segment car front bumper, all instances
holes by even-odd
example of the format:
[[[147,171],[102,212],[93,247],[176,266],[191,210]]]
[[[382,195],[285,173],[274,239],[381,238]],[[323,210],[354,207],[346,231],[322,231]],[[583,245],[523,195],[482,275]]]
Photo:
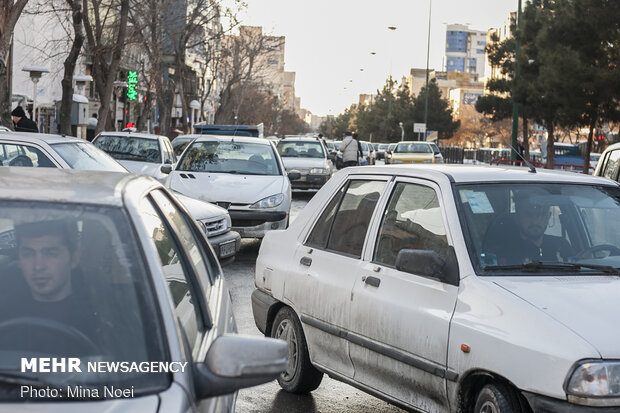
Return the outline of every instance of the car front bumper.
[[[229,210],[232,222],[232,229],[238,232],[242,238],[262,238],[268,230],[286,229],[288,222],[288,213],[284,211],[263,211],[241,210]]]
[[[208,239],[214,251],[219,259],[225,259],[233,257],[239,251],[240,247],[240,243],[241,237],[239,233],[235,231],[228,231],[228,232],[213,237],[209,237]]]
[[[610,413],[614,412],[616,413],[620,411],[620,407],[596,407],[579,405],[567,402],[568,401],[548,397],[532,393],[524,392],[523,394],[528,401],[532,409],[533,413]]]
[[[297,180],[291,181],[291,187],[294,189],[319,189],[330,179],[329,175],[323,175],[325,174],[317,175],[309,175],[311,174],[304,175],[302,174],[301,178]]]

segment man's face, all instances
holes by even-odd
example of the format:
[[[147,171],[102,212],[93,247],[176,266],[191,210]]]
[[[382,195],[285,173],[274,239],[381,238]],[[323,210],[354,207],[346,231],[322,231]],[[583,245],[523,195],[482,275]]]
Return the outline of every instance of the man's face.
[[[547,206],[524,204],[517,209],[517,217],[520,233],[525,238],[533,241],[541,239],[547,227],[551,213],[550,208]]]
[[[62,237],[53,235],[44,235],[37,237],[24,237],[18,249],[20,267],[35,299],[39,301],[57,301],[65,298],[71,294],[71,270],[77,265],[78,257],[76,253],[72,254],[68,247],[63,241]]]

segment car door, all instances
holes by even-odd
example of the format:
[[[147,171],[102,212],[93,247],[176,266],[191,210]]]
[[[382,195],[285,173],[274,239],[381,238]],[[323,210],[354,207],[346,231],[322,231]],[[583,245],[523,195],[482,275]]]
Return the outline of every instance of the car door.
[[[228,291],[224,288],[220,275],[220,270],[210,248],[188,215],[178,207],[175,201],[163,190],[153,190],[140,206],[142,219],[146,225],[159,254],[166,279],[178,325],[183,333],[193,363],[204,362],[205,353],[210,343],[217,337],[224,334],[236,332]],[[215,406],[224,407],[223,411],[229,411],[234,403],[234,394],[221,397],[195,401],[199,411],[214,411]]]
[[[305,241],[296,248],[290,279],[285,286],[284,297],[292,302],[304,326],[308,347],[313,363],[348,377],[353,377],[353,367],[348,355],[348,343],[345,336],[349,321],[350,297],[354,282],[361,270],[360,260],[368,226],[377,203],[386,186],[387,178],[375,178],[367,176],[358,176],[350,179],[337,191],[321,213]]]
[[[356,273],[351,303],[351,335],[350,354],[355,370],[355,381],[424,411],[445,411],[447,407],[446,384],[446,355],[450,322],[455,305],[458,287],[445,284],[435,279],[399,271],[395,267],[397,253],[402,249],[432,250],[438,253],[442,259],[446,260],[451,241],[442,205],[439,187],[427,181],[399,178],[391,185],[389,197],[370,229],[374,239],[367,249],[364,262]]]
[[[0,141],[0,166],[15,166],[38,167],[59,167],[56,161],[52,161],[53,157],[42,148],[37,145],[11,141]]]

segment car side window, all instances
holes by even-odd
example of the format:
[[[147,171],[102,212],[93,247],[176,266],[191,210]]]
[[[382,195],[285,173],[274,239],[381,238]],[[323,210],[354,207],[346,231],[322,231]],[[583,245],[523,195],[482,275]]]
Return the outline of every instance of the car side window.
[[[171,295],[175,306],[174,310],[184,332],[192,352],[200,343],[205,327],[197,299],[197,289],[190,274],[189,259],[185,259],[184,252],[175,238],[168,222],[165,222],[148,199],[144,198],[140,204],[140,216],[156,248]]]
[[[213,280],[218,270],[212,264],[207,255],[208,253],[201,248],[203,244],[197,237],[194,230],[188,225],[187,219],[192,219],[185,216],[172,202],[166,194],[159,190],[151,192],[153,198],[171,224],[179,235],[179,240],[189,259],[189,262],[201,285],[206,297],[208,297],[212,286]]]
[[[332,222],[345,190],[345,186],[343,186],[327,205],[327,206],[317,221],[306,241],[306,245],[318,248],[325,248],[326,246]]]
[[[176,162],[176,158],[174,154],[174,152],[170,143],[168,140],[164,140],[163,150],[164,158],[164,163],[167,163],[172,164]]]
[[[620,150],[613,150],[606,159],[606,163],[603,168],[602,172],[602,176],[615,180],[616,178],[615,172],[620,158]]]
[[[438,253],[441,258],[446,259],[449,247],[444,223],[436,191],[432,188],[416,184],[400,182],[395,185],[388,204],[384,212],[373,256],[373,261],[388,266],[394,267],[398,253],[402,249],[430,250]]]
[[[0,144],[0,166],[13,166],[36,167],[57,167],[42,151],[35,147],[27,145],[17,144],[4,144]]]

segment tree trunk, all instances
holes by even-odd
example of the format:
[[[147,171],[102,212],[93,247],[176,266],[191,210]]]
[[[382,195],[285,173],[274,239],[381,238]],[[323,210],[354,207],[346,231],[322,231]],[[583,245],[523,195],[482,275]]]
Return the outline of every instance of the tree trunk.
[[[547,143],[547,157],[545,169],[553,169],[555,161],[554,152],[554,126],[553,122],[547,122],[547,130],[548,134]]]
[[[586,146],[586,150],[584,156],[584,163],[582,173],[585,174],[589,174],[590,162],[590,153],[592,149],[593,139],[593,134],[596,123],[597,116],[593,116],[590,122],[589,129],[588,137]]]
[[[82,19],[81,4],[77,1],[67,0],[72,10],[72,15],[74,34],[74,40],[70,51],[64,63],[64,75],[61,82],[62,88],[62,97],[60,113],[60,134],[71,135],[71,107],[73,100],[73,76],[76,64],[80,54],[85,38],[82,27]]]

